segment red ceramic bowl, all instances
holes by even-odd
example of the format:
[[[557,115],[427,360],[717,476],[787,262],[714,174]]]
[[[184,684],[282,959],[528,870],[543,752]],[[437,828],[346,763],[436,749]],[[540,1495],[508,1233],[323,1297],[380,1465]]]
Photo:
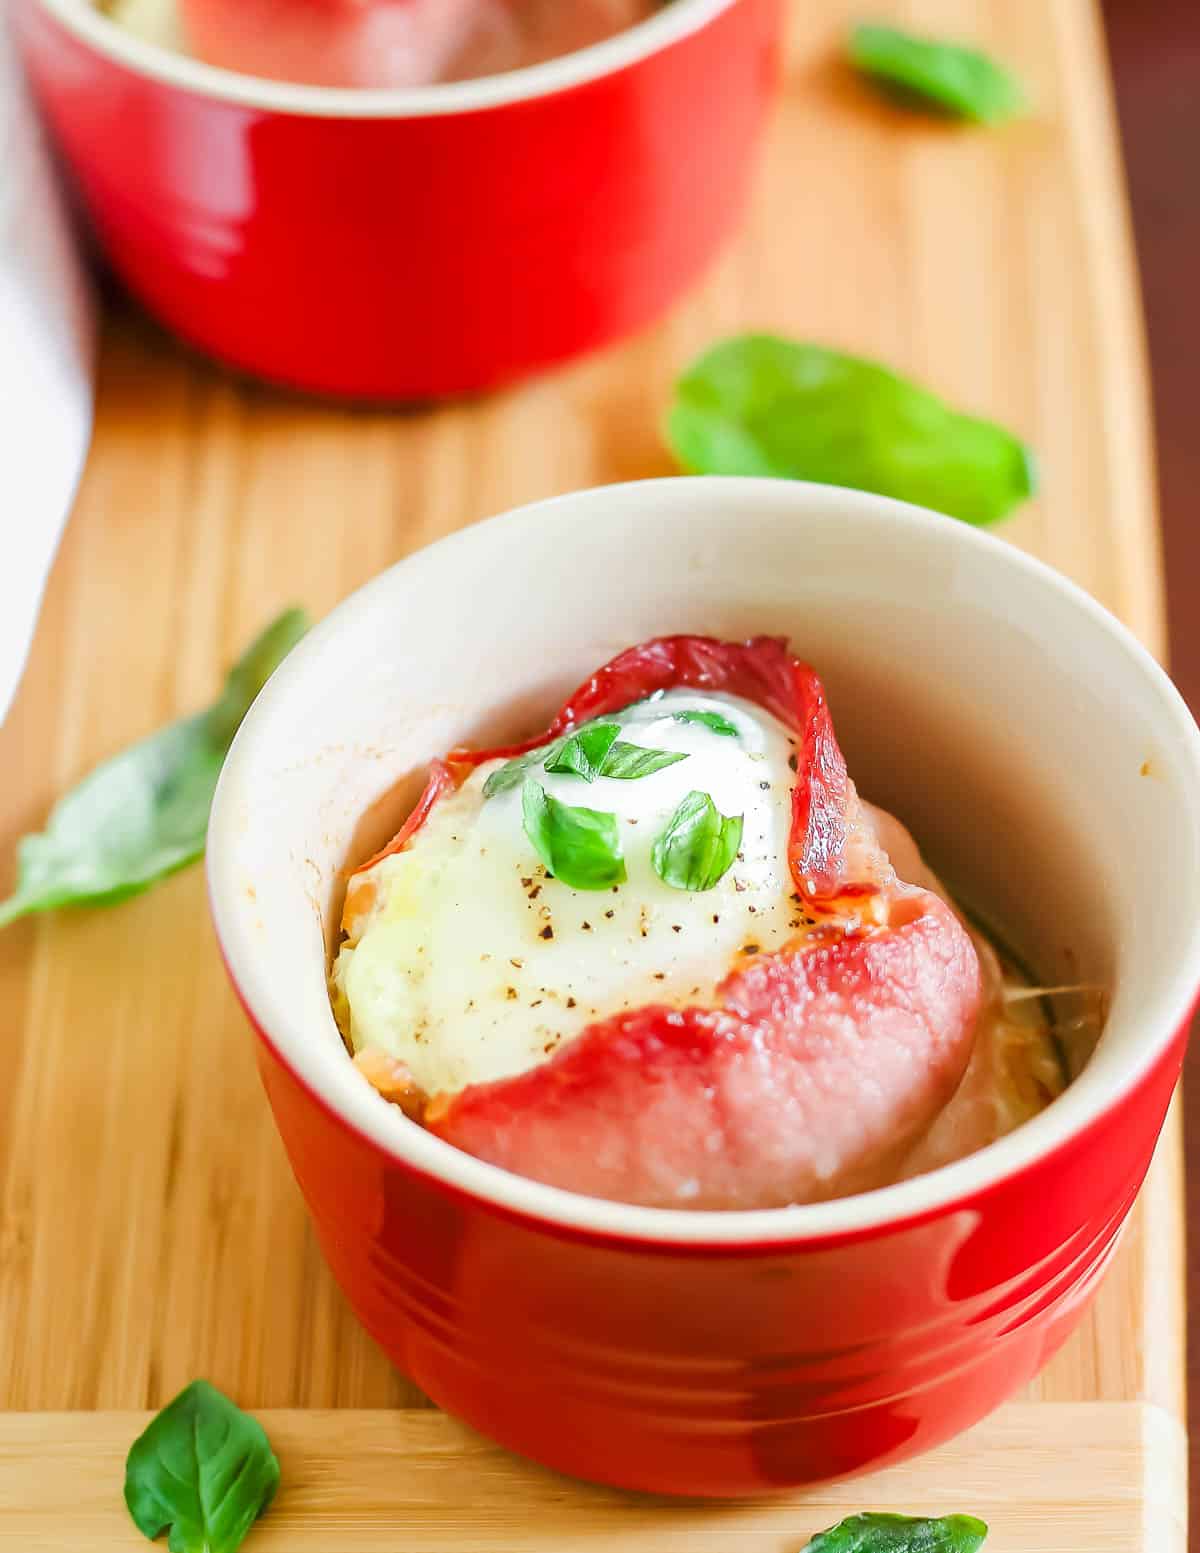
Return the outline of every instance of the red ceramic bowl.
[[[571,1473],[637,1489],[738,1496],[828,1478],[910,1456],[971,1424],[1031,1378],[1074,1327],[1105,1269],[1147,1167],[1178,1073],[1200,972],[1200,733],[1165,675],[1124,629],[1077,588],[1019,551],[964,525],[869,495],[792,483],[726,479],[648,482],[567,496],[470,529],[404,561],[350,598],[299,645],[251,710],[228,758],[212,814],[207,868],[219,942],[258,1037],[262,1078],[333,1272],[373,1337],[438,1403],[513,1449]],[[850,769],[865,794],[901,815],[966,899],[985,906],[1046,980],[1100,982],[1112,990],[1102,1043],[1081,1075],[1042,1115],[995,1145],[931,1175],[842,1201],[748,1214],[650,1209],[585,1198],[508,1174],[453,1149],[386,1105],[350,1067],[329,1009],[324,978],[344,863],[362,858],[397,827],[429,758],[464,739],[498,740],[542,725],[567,689],[622,646],[665,631],[785,632],[823,674]]]
[[[233,365],[285,384],[333,394],[409,400],[482,389],[609,342],[658,316],[705,267],[739,216],[775,73],[781,0],[676,0],[651,20],[597,47],[510,75],[420,90],[352,91],[274,83],[208,67],[129,37],[83,0],[11,0],[17,36],[36,95],[104,248],[119,275],[152,312],[189,341]]]

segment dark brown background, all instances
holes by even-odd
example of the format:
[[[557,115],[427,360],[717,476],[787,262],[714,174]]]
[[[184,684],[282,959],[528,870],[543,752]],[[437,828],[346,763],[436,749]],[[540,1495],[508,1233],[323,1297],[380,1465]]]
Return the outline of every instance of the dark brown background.
[[[1192,709],[1200,714],[1200,528],[1195,497],[1200,485],[1200,123],[1200,0],[1104,0],[1142,279],[1155,399],[1161,508],[1164,526],[1172,670]],[[1189,1395],[1191,1431],[1191,1547],[1200,1546],[1200,1237],[1189,1237]],[[1200,1029],[1193,1039],[1184,1085],[1189,1214],[1200,1199]]]

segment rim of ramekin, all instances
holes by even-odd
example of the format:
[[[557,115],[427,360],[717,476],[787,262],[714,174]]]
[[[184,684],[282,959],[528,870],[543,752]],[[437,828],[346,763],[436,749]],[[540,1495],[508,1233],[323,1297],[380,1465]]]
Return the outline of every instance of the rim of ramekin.
[[[1163,1054],[1193,1010],[1200,990],[1200,912],[1196,916],[1186,950],[1156,1001],[1138,1012],[1143,1039],[1117,1081],[1105,1092],[1083,1072],[1050,1107],[1003,1138],[947,1166],[873,1191],[815,1204],[757,1210],[722,1211],[650,1208],[589,1197],[526,1178],[479,1160],[412,1123],[393,1129],[393,1118],[364,1083],[348,1109],[336,1103],[279,1038],[281,1021],[263,1013],[277,998],[272,984],[254,985],[255,947],[251,936],[239,931],[232,903],[237,897],[237,824],[226,822],[223,796],[230,793],[243,763],[254,760],[256,728],[266,709],[304,680],[309,662],[333,649],[343,623],[373,591],[387,591],[396,572],[461,546],[496,526],[539,522],[550,512],[561,529],[574,505],[585,506],[600,495],[619,502],[624,492],[685,484],[721,487],[733,508],[789,490],[799,501],[829,501],[894,521],[898,529],[927,529],[948,545],[986,553],[1062,597],[1110,636],[1135,660],[1193,770],[1190,790],[1200,795],[1200,728],[1168,675],[1132,632],[1082,588],[1046,564],[995,536],[923,509],[873,494],[806,482],[726,477],[669,477],[586,489],[525,505],[459,530],[396,563],[348,596],[308,633],[269,681],[232,744],[213,804],[207,855],[209,897],[218,943],[235,990],[257,1032],[288,1071],[333,1118],[402,1166],[492,1210],[580,1236],[677,1248],[738,1250],[761,1246],[838,1241],[945,1213],[1055,1154],[1088,1131],[1133,1091]],[[520,535],[512,533],[510,553],[521,554]]]
[[[87,0],[35,0],[75,37],[127,69],[169,86],[241,106],[300,116],[358,119],[398,119],[445,116],[512,106],[590,84],[640,62],[696,32],[742,0],[676,0],[650,18],[598,44],[525,69],[470,80],[418,88],[335,88],[269,80],[212,66],[129,33]]]

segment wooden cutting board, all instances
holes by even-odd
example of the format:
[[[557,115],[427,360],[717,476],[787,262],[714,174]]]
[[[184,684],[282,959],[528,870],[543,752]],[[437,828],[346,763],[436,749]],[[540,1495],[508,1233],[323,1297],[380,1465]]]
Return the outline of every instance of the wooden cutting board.
[[[246,1545],[247,1553],[559,1553],[578,1548],[622,1553],[797,1553],[810,1536],[869,1505],[892,1513],[975,1513],[992,1527],[985,1553],[1163,1553],[1183,1547],[1177,1512],[1187,1465],[1177,1429],[1160,1409],[1140,1404],[1014,1404],[960,1439],[918,1461],[852,1483],[835,1483],[797,1499],[709,1505],[632,1496],[570,1482],[507,1455],[441,1414],[350,1410],[277,1411],[260,1414],[282,1465],[279,1496]],[[0,1544],[27,1553],[124,1553],[139,1545],[119,1495],[126,1451],[149,1415],[115,1412],[14,1415],[0,1438]]]
[[[659,430],[672,378],[697,350],[731,331],[760,325],[874,354],[1022,433],[1039,452],[1044,493],[1005,528],[1008,538],[1072,574],[1161,652],[1163,625],[1140,322],[1102,42],[1090,0],[796,0],[786,87],[745,229],[701,288],[656,331],[588,361],[478,402],[404,414],[323,406],[236,381],[184,352],[121,303],[111,306],[104,340],[95,444],[20,698],[0,737],[0,869],[9,874],[16,837],[40,824],[55,795],[100,757],[211,696],[223,666],[273,612],[295,600],[319,614],[377,570],[445,532],[510,505],[584,485],[669,472]],[[215,954],[198,868],[121,907],[16,924],[0,941],[0,1409],[0,1547],[106,1549],[138,1545],[114,1504],[133,1417],[63,1411],[155,1407],[200,1374],[256,1409],[416,1409],[427,1405],[358,1329],[319,1256],[255,1077],[249,1041]],[[699,1512],[650,1508],[528,1472],[431,1415],[287,1412],[274,1421],[290,1486],[258,1547],[473,1549],[564,1544],[689,1550],[729,1546],[798,1547],[805,1533],[868,1501],[912,1508],[967,1504],[994,1518],[997,1549],[1181,1549],[1182,1233],[1178,1128],[1172,1122],[1116,1263],[1081,1329],[1017,1406],[935,1457],[785,1509]],[[1022,71],[1038,104],[1031,120],[997,132],[960,131],[884,107],[836,62],[844,22],[864,10],[983,42]]]

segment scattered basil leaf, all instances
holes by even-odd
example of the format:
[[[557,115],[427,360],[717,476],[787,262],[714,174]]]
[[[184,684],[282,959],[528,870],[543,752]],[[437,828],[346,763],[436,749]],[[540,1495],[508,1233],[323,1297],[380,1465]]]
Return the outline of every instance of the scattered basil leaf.
[[[698,710],[685,710],[673,714],[676,721],[703,725],[718,735],[737,738],[739,734],[737,726],[729,719],[718,712]]]
[[[721,815],[710,795],[693,790],[681,802],[652,848],[652,861],[656,872],[665,883],[674,888],[700,892],[713,888],[730,868],[740,847],[743,831],[743,816],[729,817]]]
[[[588,723],[560,744],[553,747],[550,756],[544,761],[544,769],[549,772],[578,775],[591,784],[602,772],[606,758],[618,737],[620,730],[616,723]]]
[[[1019,115],[1026,106],[1026,95],[1016,77],[986,54],[976,49],[882,25],[860,24],[851,30],[847,47],[852,65],[894,96],[956,117],[992,125]]]
[[[222,694],[207,711],[168,725],[95,768],[51,810],[44,832],[24,837],[18,846],[18,875],[15,893],[0,905],[0,927],[25,914],[63,906],[111,904],[141,892],[202,855],[213,793],[227,750],[242,719],[265,682],[308,627],[307,615],[291,608],[270,624],[229,672]]]
[[[572,888],[585,891],[606,889],[624,882],[627,877],[615,815],[565,804],[546,793],[540,784],[530,778],[525,781],[522,792],[524,831],[551,875]]]
[[[234,1553],[272,1501],[279,1482],[279,1465],[262,1426],[206,1381],[192,1382],[153,1419],[128,1452],[124,1491],[125,1503],[138,1529],[152,1542],[169,1530],[170,1553]]]
[[[988,1529],[985,1523],[971,1516],[957,1515],[936,1519],[912,1518],[890,1514],[868,1513],[847,1518],[836,1526],[815,1536],[802,1553],[976,1553],[986,1538]]]
[[[637,780],[688,758],[687,753],[646,748],[621,741],[614,743],[605,760],[601,774],[605,777],[624,780]]]
[[[679,380],[668,426],[669,439],[681,464],[691,472],[801,479],[864,490],[920,504],[974,524],[994,523],[1034,492],[1035,476],[1031,453],[1017,438],[993,423],[957,413],[930,392],[877,364],[816,345],[765,335],[745,335],[720,343],[697,360]]]

